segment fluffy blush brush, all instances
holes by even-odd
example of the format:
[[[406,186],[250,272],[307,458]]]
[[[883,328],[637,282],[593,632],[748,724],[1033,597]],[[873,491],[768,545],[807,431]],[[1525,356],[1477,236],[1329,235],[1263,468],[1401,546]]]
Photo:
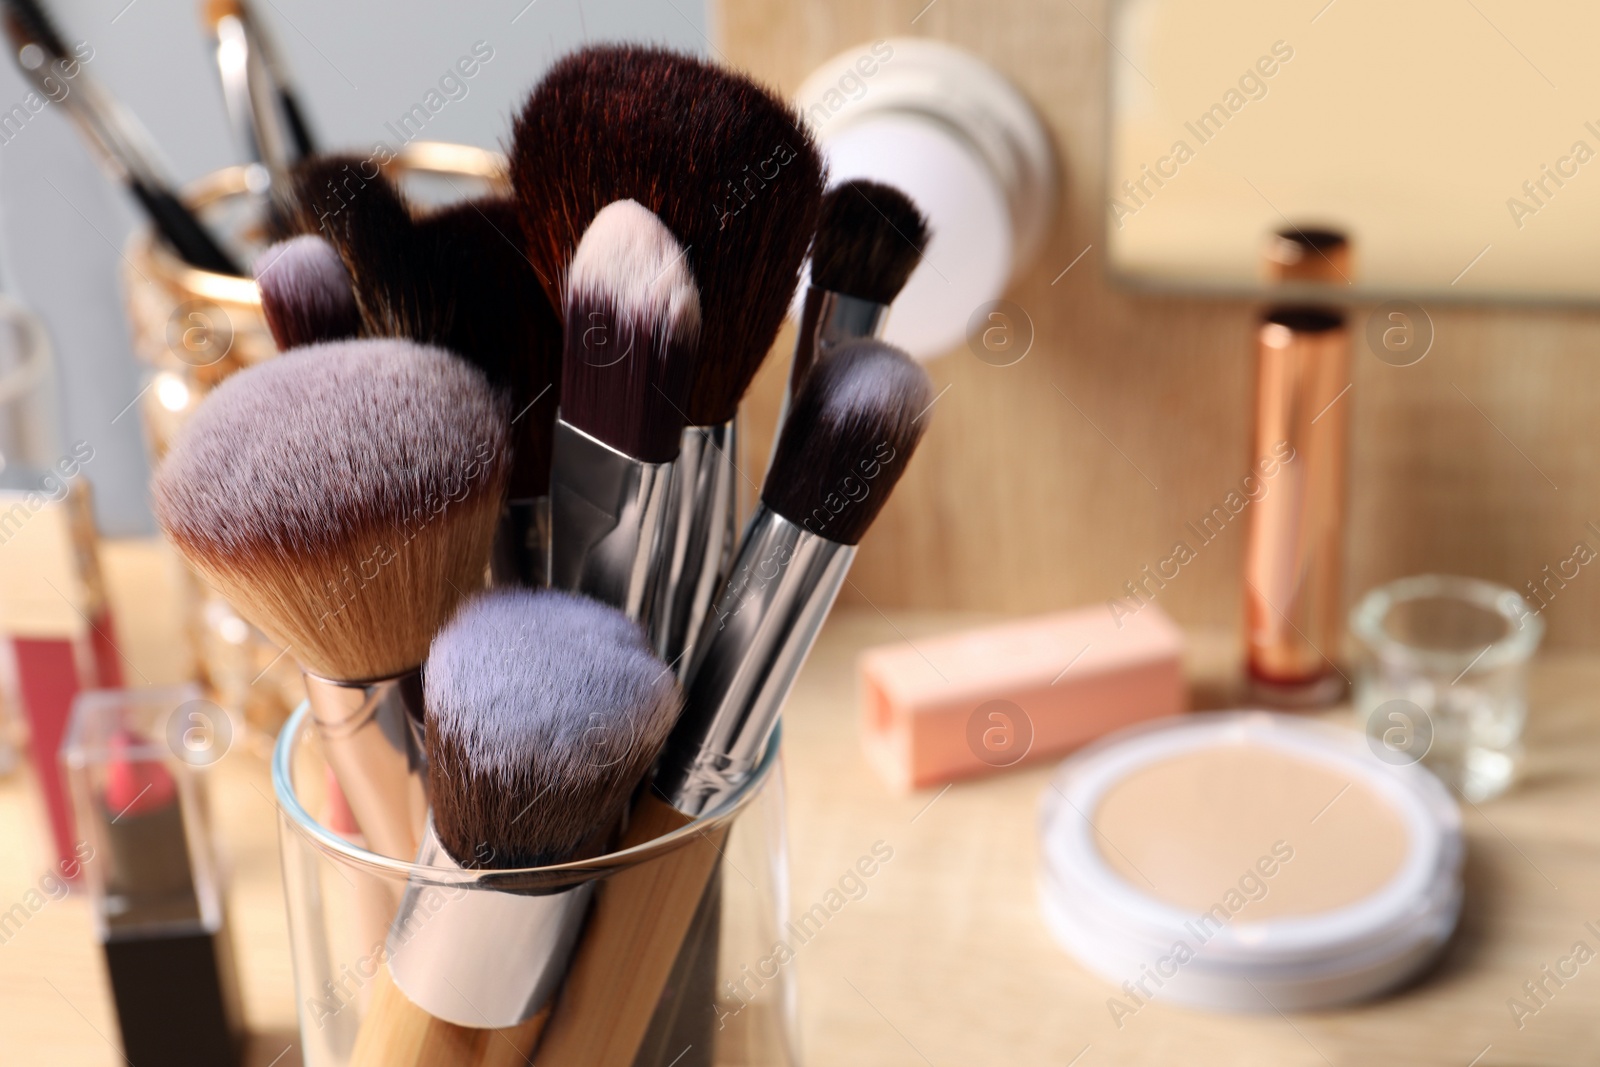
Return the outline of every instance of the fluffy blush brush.
[[[583,49],[554,64],[515,120],[511,174],[529,254],[546,286],[555,285],[594,215],[614,200],[631,199],[657,214],[681,245],[702,293],[700,356],[684,409],[687,427],[674,476],[674,504],[668,527],[672,546],[655,611],[658,651],[671,663],[686,649],[714,594],[733,544],[737,453],[731,422],[786,313],[816,223],[824,184],[824,165],[804,124],[784,100],[748,78],[683,54],[652,47],[605,46]]]
[[[877,517],[921,439],[933,393],[926,375],[905,353],[876,341],[847,344],[811,375],[786,424],[758,508],[745,532],[732,574],[696,646],[684,711],[662,754],[652,787],[634,807],[625,844],[640,843],[682,827],[735,795],[757,768],[781,709],[854,557],[855,547]],[[707,838],[648,865],[619,873],[604,885],[540,1051],[541,1062],[630,1067],[651,1016],[719,857],[720,839]]]
[[[417,861],[425,867],[461,870],[460,888],[438,903],[439,888],[415,884],[407,893],[389,934],[387,959],[351,1059],[353,1067],[411,1067],[526,1062],[583,923],[594,883],[524,869],[593,856],[604,850],[637,784],[657,754],[681,706],[682,694],[672,674],[647,648],[637,628],[614,609],[576,595],[547,591],[499,590],[468,602],[432,643],[426,679],[427,732],[432,820]]]
[[[313,346],[235,374],[210,395],[180,434],[154,478],[154,510],[163,530],[190,564],[250,620],[281,641],[304,669],[311,706],[331,765],[370,848],[392,857],[414,856],[424,809],[417,754],[411,747],[412,722],[420,722],[420,666],[434,633],[466,594],[481,585],[506,479],[505,410],[479,372],[443,350],[392,340],[368,340]]]

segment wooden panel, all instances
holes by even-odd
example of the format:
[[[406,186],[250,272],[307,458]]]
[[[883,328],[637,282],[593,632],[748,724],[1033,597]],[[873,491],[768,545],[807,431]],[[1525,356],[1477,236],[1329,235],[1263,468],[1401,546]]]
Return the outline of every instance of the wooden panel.
[[[939,389],[947,387],[923,453],[863,550],[844,596],[881,607],[1032,611],[1107,600],[1189,535],[1184,524],[1212,510],[1247,472],[1255,305],[1243,302],[1138,293],[1110,287],[1103,274],[1106,63],[1123,61],[1106,44],[1107,0],[894,0],[722,0],[716,18],[718,49],[729,60],[792,92],[816,63],[853,44],[896,35],[929,35],[957,42],[1009,74],[1035,103],[1058,139],[1065,179],[1060,218],[1038,262],[1009,295],[1032,319],[1036,343],[1019,365],[995,369],[962,350],[931,365]],[[1570,311],[1429,307],[1437,337],[1427,357],[1408,369],[1381,364],[1359,338],[1372,307],[1357,307],[1354,385],[1341,402],[1353,405],[1348,588],[1352,595],[1395,577],[1432,570],[1496,579],[1520,590],[1562,568],[1580,540],[1600,551],[1600,475],[1590,438],[1597,388],[1600,315]],[[1166,585],[1158,599],[1181,623],[1234,625],[1238,619],[1243,532],[1236,521]],[[1600,639],[1600,578],[1575,562],[1564,565],[1570,581],[1548,583],[1549,642],[1568,645]],[[776,358],[767,369],[751,406],[756,423],[769,423],[781,383]],[[1307,34],[1319,3],[1304,4]]]

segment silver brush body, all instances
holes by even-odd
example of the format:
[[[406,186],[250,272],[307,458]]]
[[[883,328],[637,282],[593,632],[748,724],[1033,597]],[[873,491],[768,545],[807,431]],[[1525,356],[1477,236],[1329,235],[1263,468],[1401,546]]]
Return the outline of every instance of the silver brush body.
[[[323,752],[370,851],[401,860],[414,856],[427,818],[426,757],[420,743],[423,704],[420,670],[393,678],[361,683],[336,682],[306,672],[304,676],[311,711]]]
[[[886,321],[890,306],[811,285],[806,291],[790,371],[773,436],[773,454],[794,399],[803,383],[802,367],[808,373],[820,363],[826,361],[838,347],[852,341],[879,338]]]
[[[886,320],[889,305],[821,288],[811,284],[807,290],[796,340],[796,363],[809,367],[828,358],[836,347],[851,341],[878,337]],[[809,358],[801,360],[801,348],[807,349]],[[799,384],[790,379],[791,396]]]
[[[515,878],[484,869],[477,880],[467,884],[424,881],[412,878],[387,936],[388,968],[397,985],[413,1003],[435,1017],[467,1028],[506,1028],[529,1020],[550,1002],[563,981],[593,893],[594,881],[553,889],[508,891]],[[461,869],[439,841],[430,820],[416,858],[421,867]]]
[[[651,627],[658,655],[684,678],[693,658],[693,646],[727,574],[736,543],[738,512],[737,419],[718,426],[685,428],[674,472],[667,524],[668,545],[655,602],[654,622]]]
[[[579,592],[622,610],[629,618],[648,626],[667,542],[664,533],[674,463],[650,464],[631,458],[558,418],[554,428],[550,502],[549,587]]]
[[[807,531],[762,505],[758,508],[746,530],[728,582],[701,632],[686,686],[686,707],[664,750],[653,789],[685,815],[696,817],[714,809],[738,791],[757,769],[783,705],[833,603],[856,552],[855,546],[842,545]]]

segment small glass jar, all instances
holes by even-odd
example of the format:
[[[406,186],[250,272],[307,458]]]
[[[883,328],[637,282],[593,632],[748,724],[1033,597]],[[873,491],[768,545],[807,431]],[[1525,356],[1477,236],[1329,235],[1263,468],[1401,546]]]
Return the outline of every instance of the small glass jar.
[[[788,907],[784,790],[775,735],[764,761],[746,787],[722,808],[656,841],[589,860],[535,869],[492,872],[495,879],[588,892],[619,874],[658,862],[703,834],[728,833],[715,873],[690,926],[689,937],[650,1019],[636,1063],[640,1067],[791,1067],[797,1063],[793,953],[777,950],[791,937],[784,928]],[[506,896],[483,887],[482,872],[424,865],[367,851],[340,801],[305,705],[290,717],[277,743],[272,773],[280,811],[280,844],[295,975],[303,1063],[308,1067],[347,1067],[365,1027],[383,1024],[374,1006],[394,989],[386,963],[397,932],[396,903],[429,893],[451,904],[435,906],[433,922],[471,894]]]
[[[1487,581],[1455,576],[1424,575],[1406,578],[1370,591],[1351,614],[1351,629],[1366,654],[1355,685],[1355,711],[1376,755],[1391,762],[1422,762],[1470,801],[1484,801],[1502,793],[1514,782],[1521,762],[1528,662],[1542,638],[1544,621],[1516,591]]]

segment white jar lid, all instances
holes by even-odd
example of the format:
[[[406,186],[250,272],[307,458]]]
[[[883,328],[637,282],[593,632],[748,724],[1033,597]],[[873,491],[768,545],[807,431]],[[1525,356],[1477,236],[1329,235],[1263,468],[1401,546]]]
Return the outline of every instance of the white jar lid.
[[[1461,907],[1463,846],[1459,811],[1442,783],[1419,765],[1395,766],[1376,757],[1360,733],[1310,720],[1262,712],[1187,715],[1138,726],[1103,739],[1064,762],[1042,798],[1040,894],[1045,918],[1062,944],[1086,966],[1117,984],[1132,983],[1128,996],[1230,1010],[1307,1010],[1371,996],[1402,981],[1430,961],[1452,933]],[[1246,908],[1220,921],[1172,902],[1132,880],[1106,860],[1104,836],[1095,823],[1106,793],[1143,770],[1187,755],[1245,745],[1297,767],[1311,763],[1367,790],[1404,828],[1405,848],[1394,872],[1375,889],[1343,905],[1304,914],[1275,914],[1253,921]],[[1204,842],[1182,841],[1172,847],[1203,848]],[[1204,795],[1188,801],[1204,805]]]

